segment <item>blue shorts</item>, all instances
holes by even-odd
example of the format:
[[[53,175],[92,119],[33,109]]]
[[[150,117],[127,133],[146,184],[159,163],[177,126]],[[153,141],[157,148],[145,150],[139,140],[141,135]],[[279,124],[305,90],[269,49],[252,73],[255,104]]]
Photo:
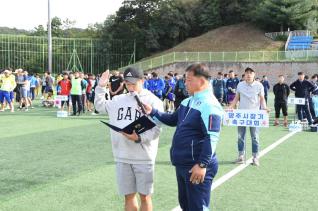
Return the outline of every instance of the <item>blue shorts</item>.
[[[15,92],[11,91],[10,94],[11,101],[15,100],[14,99],[14,93]]]
[[[89,102],[93,103],[94,101],[93,94],[91,93],[86,93],[87,99]]]
[[[10,92],[6,91],[4,91],[0,90],[0,101],[2,105],[4,103],[4,99],[10,104],[12,102],[10,96]]]
[[[50,86],[46,86],[45,89],[45,93],[53,93],[53,88]]]

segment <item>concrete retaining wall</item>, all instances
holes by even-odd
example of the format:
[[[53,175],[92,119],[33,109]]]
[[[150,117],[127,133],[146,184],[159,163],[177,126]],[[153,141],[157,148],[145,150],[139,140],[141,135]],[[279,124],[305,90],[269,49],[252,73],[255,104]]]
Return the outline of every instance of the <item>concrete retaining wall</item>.
[[[305,73],[311,77],[314,74],[318,74],[318,61],[316,62],[312,62],[310,63],[304,62],[270,63],[236,63],[232,62],[222,63],[206,63],[211,71],[214,78],[218,72],[228,73],[229,70],[234,70],[240,77],[244,72],[245,68],[249,67],[253,68],[256,72],[257,77],[262,77],[263,75],[267,75],[271,84],[273,84],[277,82],[278,75],[284,75],[287,83],[291,83],[293,81],[297,79],[297,73],[301,71],[305,72]],[[153,71],[157,72],[162,76],[166,75],[169,71],[176,72],[183,74],[185,70],[191,63],[175,63],[151,70],[146,72],[153,72]]]

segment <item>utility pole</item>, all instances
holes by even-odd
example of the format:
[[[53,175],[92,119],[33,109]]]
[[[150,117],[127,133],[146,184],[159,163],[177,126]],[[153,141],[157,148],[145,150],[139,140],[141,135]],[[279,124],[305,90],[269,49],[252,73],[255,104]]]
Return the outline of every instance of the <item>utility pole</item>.
[[[52,70],[52,39],[51,22],[51,15],[50,0],[48,0],[48,70],[51,74]]]

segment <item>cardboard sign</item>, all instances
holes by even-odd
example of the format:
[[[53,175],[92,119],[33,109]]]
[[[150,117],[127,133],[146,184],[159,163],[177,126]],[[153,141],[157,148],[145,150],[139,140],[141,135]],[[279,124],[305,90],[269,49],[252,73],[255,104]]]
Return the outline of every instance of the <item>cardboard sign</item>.
[[[297,123],[291,123],[288,128],[289,128],[289,131],[292,132],[301,132],[303,130],[303,126],[301,124]]]
[[[64,95],[57,95],[56,97],[55,95],[55,100],[66,101],[68,100],[68,96]]]
[[[68,117],[68,112],[66,111],[57,111],[57,117],[59,118],[63,118]]]
[[[305,105],[305,98],[293,98],[289,97],[288,100],[288,104],[299,105]]]
[[[228,126],[236,126],[257,127],[269,127],[269,114],[264,110],[248,110],[239,109],[235,110],[227,110],[223,119],[223,125]]]

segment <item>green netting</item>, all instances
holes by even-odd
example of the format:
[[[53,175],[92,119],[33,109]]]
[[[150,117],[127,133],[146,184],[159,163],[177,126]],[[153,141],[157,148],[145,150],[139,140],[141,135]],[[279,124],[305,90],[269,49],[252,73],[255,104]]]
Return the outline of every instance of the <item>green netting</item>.
[[[53,38],[52,43],[52,72],[57,73],[66,70],[73,54],[76,50],[76,56],[84,71],[94,73],[100,73],[107,69],[114,70],[127,65],[134,63],[134,58],[135,52],[133,40],[114,40],[110,42],[105,42],[98,39],[86,39],[64,38]],[[32,71],[41,72],[47,70],[48,64],[48,44],[47,37],[43,37],[14,35],[0,35],[0,68],[21,68]]]

